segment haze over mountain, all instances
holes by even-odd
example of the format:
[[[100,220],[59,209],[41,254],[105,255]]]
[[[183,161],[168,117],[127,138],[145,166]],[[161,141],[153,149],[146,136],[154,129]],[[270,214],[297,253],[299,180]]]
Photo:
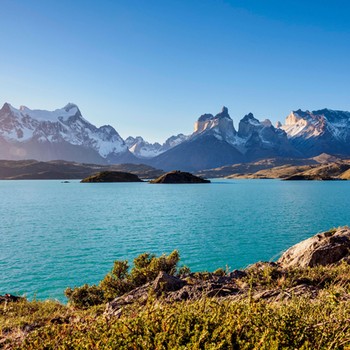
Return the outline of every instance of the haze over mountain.
[[[287,117],[284,126],[280,123],[274,127],[268,119],[259,122],[251,112],[242,118],[236,130],[226,107],[218,114],[203,114],[196,120],[192,135],[179,134],[170,137],[162,144],[148,142],[141,137],[129,137],[124,141],[113,127],[109,125],[97,127],[84,119],[78,107],[71,103],[60,109],[54,111],[32,110],[22,105],[18,110],[6,102],[0,111],[0,159],[35,159],[43,161],[61,159],[69,161],[86,162],[101,164],[136,163],[148,164],[164,170],[176,169],[194,171],[205,169],[275,157],[286,157],[293,158],[312,157],[324,153],[346,156],[350,154],[350,113],[326,109],[310,112],[294,111]]]

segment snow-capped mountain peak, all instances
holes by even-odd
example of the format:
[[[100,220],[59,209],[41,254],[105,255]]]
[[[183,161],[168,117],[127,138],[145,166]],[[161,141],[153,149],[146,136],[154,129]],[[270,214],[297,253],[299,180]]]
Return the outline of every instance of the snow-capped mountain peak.
[[[350,132],[350,112],[330,110],[325,108],[325,109],[313,111],[312,112],[299,110],[291,112],[286,118],[285,124],[279,127],[286,132],[293,145],[307,155],[313,156],[323,152],[328,153],[338,153],[343,154],[349,152]]]
[[[161,145],[158,143],[153,143],[153,144],[146,141],[140,136],[135,137],[129,136],[125,141],[126,144],[130,152],[134,154],[136,156],[142,158],[151,158],[156,156],[161,153],[160,152]]]
[[[78,158],[79,151],[82,154],[90,153],[88,159],[96,159],[99,163],[105,162],[129,151],[123,140],[112,126],[108,126],[96,127],[83,118],[78,106],[70,102],[62,108],[53,111],[39,110],[32,110],[22,105],[18,110],[6,102],[0,111],[0,139],[7,144],[11,144],[10,149],[23,149],[27,155],[33,153],[32,157],[40,160],[55,159],[73,159]],[[70,152],[73,154],[66,154]]]
[[[185,141],[189,137],[182,134],[175,135],[177,136],[172,136],[165,141],[162,145],[157,142],[155,143],[150,143],[146,141],[140,136],[135,137],[129,136],[125,141],[128,148],[131,153],[140,158],[152,158],[157,156],[176,146]]]

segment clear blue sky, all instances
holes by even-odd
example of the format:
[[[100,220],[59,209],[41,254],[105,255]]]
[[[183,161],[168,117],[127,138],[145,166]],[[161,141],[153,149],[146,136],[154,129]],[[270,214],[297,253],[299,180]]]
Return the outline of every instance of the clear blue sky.
[[[97,125],[110,124],[125,138],[130,135],[141,135],[151,141],[162,141],[171,134],[192,132],[193,122],[203,113],[217,113],[223,105],[227,106],[236,126],[240,118],[251,111],[260,119],[268,117],[273,121],[282,120],[293,109],[317,109],[325,107],[350,111],[350,0],[239,0],[235,1],[211,0],[100,0],[0,0],[1,16],[0,28],[0,103],[8,102],[17,107],[24,104],[28,107],[53,110],[71,102],[77,103],[86,119]]]

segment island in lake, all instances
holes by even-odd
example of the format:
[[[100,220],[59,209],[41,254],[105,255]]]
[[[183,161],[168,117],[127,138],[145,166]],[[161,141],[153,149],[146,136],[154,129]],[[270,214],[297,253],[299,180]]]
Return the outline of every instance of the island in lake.
[[[188,172],[184,172],[176,170],[170,172],[168,172],[155,179],[150,181],[151,184],[191,184],[210,183],[210,180],[208,180],[198,176],[196,176]]]
[[[112,182],[143,182],[137,175],[126,172],[112,171],[104,171],[92,175],[85,178],[81,180],[81,183],[93,183]]]

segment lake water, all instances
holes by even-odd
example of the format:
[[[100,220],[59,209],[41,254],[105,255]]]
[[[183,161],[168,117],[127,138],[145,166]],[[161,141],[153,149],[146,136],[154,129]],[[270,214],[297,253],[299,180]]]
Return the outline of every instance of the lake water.
[[[176,248],[180,251],[181,261],[194,271],[205,270],[212,271],[218,267],[242,268],[259,260],[269,260],[277,258],[281,251],[315,233],[334,227],[350,224],[350,183],[345,181],[323,182],[287,182],[275,180],[214,180],[212,184],[180,185],[154,185],[143,183],[82,184],[75,180],[65,184],[60,181],[0,181],[0,294],[9,293],[25,294],[29,297],[64,299],[63,291],[68,286],[77,286],[87,283],[98,283],[111,268],[115,259],[126,259],[130,261],[139,254],[148,251],[156,254],[169,253]]]

